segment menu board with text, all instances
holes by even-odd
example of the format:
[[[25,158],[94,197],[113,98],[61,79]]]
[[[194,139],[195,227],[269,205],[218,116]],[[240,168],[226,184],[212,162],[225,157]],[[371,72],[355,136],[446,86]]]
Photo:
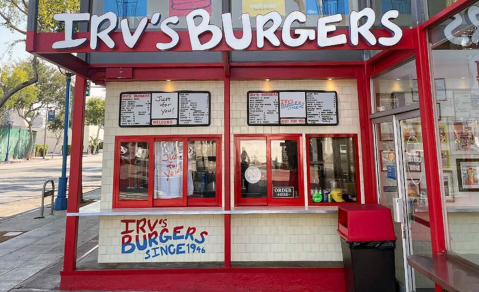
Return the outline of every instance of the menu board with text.
[[[248,125],[252,126],[269,125],[315,125],[317,126],[326,125],[334,126],[339,124],[338,111],[338,100],[336,92],[318,91],[287,91],[261,92],[248,92],[247,101],[248,99]]]
[[[211,93],[207,92],[191,92],[181,91],[179,92],[142,92],[122,93],[120,96],[120,104],[119,127],[143,127],[186,126],[210,126]]]

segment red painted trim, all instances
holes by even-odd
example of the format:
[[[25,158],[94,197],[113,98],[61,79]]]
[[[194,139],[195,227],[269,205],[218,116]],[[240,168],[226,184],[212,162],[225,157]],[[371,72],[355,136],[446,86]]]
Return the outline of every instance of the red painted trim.
[[[152,63],[148,64],[138,63],[123,63],[107,64],[90,64],[89,67],[91,69],[96,69],[101,68],[99,69],[110,68],[207,68],[205,67],[223,68],[223,63],[217,62],[219,63],[203,63]]]
[[[36,40],[36,53],[84,53],[107,52],[150,52],[161,53],[155,46],[160,42],[167,43],[171,41],[170,37],[159,31],[146,31],[137,46],[133,49],[127,47],[123,40],[122,32],[114,32],[109,34],[117,46],[113,49],[108,48],[103,42],[99,42],[98,50],[92,50],[87,42],[82,47],[62,50],[56,50],[51,47],[55,42],[64,40],[64,33],[38,33]],[[266,41],[263,49],[256,48],[256,30],[253,31],[253,38],[251,44],[245,51],[289,51],[294,50],[298,51],[317,50],[402,50],[413,48],[412,33],[412,29],[403,29],[403,37],[399,43],[392,47],[385,47],[378,45],[371,46],[360,37],[358,46],[352,46],[348,41],[346,44],[325,48],[319,48],[315,41],[307,41],[303,46],[296,48],[291,48],[282,43],[279,47],[275,47]],[[192,50],[188,31],[177,31],[180,39],[178,46],[170,50],[172,52],[191,52]],[[220,51],[233,51],[226,43],[225,38],[223,38],[219,45],[209,51],[217,52]],[[383,37],[390,37],[391,33],[384,29],[373,29],[372,32],[376,38]],[[349,29],[340,29],[329,33],[330,37],[336,36],[342,34],[349,36]],[[90,32],[78,32],[74,35],[77,39],[90,37]],[[211,38],[210,34],[204,34],[200,36],[200,40],[203,44]],[[242,37],[242,31],[236,31],[235,33],[238,37]],[[280,40],[282,31],[276,31],[276,34]]]
[[[403,51],[384,51],[375,56],[367,62],[366,69],[366,77],[369,78],[375,77],[375,76],[386,73],[389,70],[401,65],[402,64],[407,62],[414,58],[414,50],[405,50]]]
[[[69,71],[74,72],[77,76],[80,75],[85,78],[89,79],[88,72],[89,63],[88,63],[73,55],[69,54],[35,54],[42,58],[47,60],[51,63],[58,65],[58,66],[67,68]]]
[[[79,212],[82,189],[82,169],[83,147],[84,120],[85,106],[85,96],[86,80],[80,76],[76,76],[75,89],[73,104],[74,107],[72,111],[73,115],[72,129],[72,133],[76,133],[72,137],[70,164],[70,176],[68,192],[68,202],[67,211],[70,213],[75,213]],[[65,236],[64,263],[63,271],[72,271],[76,269],[77,247],[78,225],[79,221],[79,217],[67,217]]]
[[[428,29],[430,29],[440,24],[457,13],[461,12],[462,10],[467,8],[477,2],[477,0],[456,0],[458,1],[454,3],[443,10],[439,13],[432,17],[428,20],[420,25],[419,24],[419,29],[423,30]]]
[[[346,61],[343,66],[300,67],[294,67],[297,65],[285,66],[275,66],[274,62],[267,66],[259,67],[231,67],[231,78],[234,79],[246,80],[259,79],[315,79],[338,78],[356,78],[356,66],[350,66]]]
[[[433,96],[432,80],[430,70],[429,45],[426,30],[416,29],[416,64],[417,70],[421,123],[423,137],[424,159],[427,166],[425,170],[427,186],[427,191],[429,206],[429,213],[431,229],[431,242],[434,255],[441,253],[446,250],[444,222],[443,217],[441,184],[442,180],[439,164],[440,158],[437,147],[436,134],[437,130],[436,125],[437,120],[435,116],[434,109],[435,102]]]
[[[361,192],[361,185],[359,160],[358,134],[337,134],[306,134],[306,157],[307,169],[306,173],[307,177],[307,192],[304,193],[308,196],[309,205],[314,206],[338,206],[348,204],[360,204],[361,202],[360,198],[362,197]],[[310,158],[310,147],[309,138],[321,138],[323,137],[328,137],[349,138],[353,138],[354,148],[355,154],[356,176],[356,190],[358,199],[356,203],[318,203],[312,202],[310,193],[311,187]]]
[[[366,77],[366,65],[363,70],[358,70],[357,82],[358,98],[358,104],[361,132],[361,141],[362,163],[363,171],[364,199],[365,203],[378,203],[378,196],[376,178],[376,167],[375,169],[376,162],[375,157],[373,125],[369,117],[372,112],[371,99],[371,79]]]
[[[230,67],[224,67],[225,72],[224,85],[224,151],[225,159],[224,163],[225,169],[225,179],[224,177],[225,184],[224,209],[227,211],[231,210],[231,90]],[[225,268],[231,268],[231,261],[232,255],[231,248],[231,215],[228,214],[224,216],[224,245],[224,262]],[[227,61],[229,65],[229,55]]]
[[[290,67],[294,66],[299,67],[322,67],[341,66],[345,66],[346,64],[349,66],[360,66],[364,65],[365,61],[353,61],[341,62],[336,62],[232,62],[230,67],[266,67],[270,66],[279,67]]]
[[[251,291],[274,292],[346,292],[346,286],[345,273],[343,268],[234,268],[226,269],[194,269],[184,270],[180,269],[162,270],[115,270],[62,272],[60,290],[80,291],[84,290],[113,291],[135,290],[140,291],[158,291],[181,292],[187,291],[206,292],[244,292]]]
[[[36,31],[32,31],[28,30],[26,36],[26,51],[29,52],[34,52],[36,49],[36,45],[35,47],[37,33]]]
[[[222,184],[217,183],[216,196],[214,199],[206,198],[188,198],[187,193],[187,180],[183,181],[184,185],[183,188],[184,196],[180,199],[174,199],[168,200],[154,199],[154,141],[182,141],[186,148],[189,141],[202,141],[213,140],[217,142],[216,153],[217,157],[216,166],[216,176],[217,182],[222,181],[222,165],[221,152],[222,146],[221,139],[221,135],[197,135],[193,136],[189,135],[160,136],[156,135],[136,135],[132,136],[116,136],[115,140],[113,182],[113,208],[140,208],[163,207],[194,206],[222,206]],[[125,142],[146,142],[150,143],[149,178],[148,200],[141,200],[123,201],[119,200],[119,181],[120,173],[119,169],[120,161],[120,143]],[[188,167],[187,155],[184,155],[183,177],[187,177]]]

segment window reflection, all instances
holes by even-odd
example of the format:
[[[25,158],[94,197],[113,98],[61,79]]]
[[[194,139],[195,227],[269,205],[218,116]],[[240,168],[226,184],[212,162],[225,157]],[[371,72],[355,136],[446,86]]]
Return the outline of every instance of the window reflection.
[[[120,167],[119,196],[119,200],[148,200],[149,152],[149,143],[143,142],[125,142],[120,144]]]
[[[299,175],[298,144],[296,140],[284,140],[280,141],[274,140],[271,143],[272,174],[273,192],[273,198],[295,198],[299,197]],[[282,188],[274,188],[276,187],[284,187]]]
[[[251,141],[241,141],[240,146],[241,151],[240,155],[241,163],[241,196],[245,198],[267,198],[267,155],[266,140],[253,140]]]
[[[155,180],[154,199],[177,199],[183,197],[183,142],[177,141],[162,141],[160,142],[155,142]],[[187,186],[190,190],[190,185]]]
[[[217,145],[215,141],[196,141],[188,143],[188,196],[192,198],[214,198],[216,195],[216,149]]]

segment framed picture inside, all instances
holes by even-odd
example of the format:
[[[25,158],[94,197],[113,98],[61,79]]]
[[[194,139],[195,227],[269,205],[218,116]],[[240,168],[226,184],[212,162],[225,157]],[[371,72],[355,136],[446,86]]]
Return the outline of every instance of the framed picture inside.
[[[439,78],[435,80],[436,96],[436,100],[439,101],[447,101],[446,83],[444,78]],[[412,98],[413,102],[419,102],[418,84],[417,79],[413,79]]]
[[[454,192],[455,188],[453,178],[453,172],[449,170],[443,172],[443,173],[444,195],[447,202],[454,202],[455,200]]]
[[[450,158],[449,151],[447,150],[441,150],[441,154],[442,166],[444,168],[450,168]]]
[[[421,188],[420,187],[420,180],[418,179],[408,179],[407,182],[407,190],[408,198],[417,199],[420,197]]]
[[[388,171],[388,165],[391,165],[396,166],[395,153],[394,151],[380,151],[381,161],[381,171],[386,172]]]
[[[479,191],[479,159],[457,159],[456,162],[458,178],[459,190],[460,192],[464,192]]]
[[[421,127],[420,123],[416,122],[410,122],[408,123],[406,122],[402,124],[402,130],[404,142],[407,144],[410,143],[420,143],[421,141]]]
[[[439,132],[440,142],[443,143],[447,143],[448,141],[448,136],[447,125],[439,125]]]
[[[393,141],[394,139],[393,127],[393,123],[391,122],[387,122],[379,124],[381,126],[377,128],[379,132],[380,141]]]
[[[456,121],[458,122],[454,122],[453,127],[454,138],[452,148],[452,154],[479,154],[479,145],[476,144],[476,138],[479,134],[479,130],[478,126],[476,122],[460,121]]]

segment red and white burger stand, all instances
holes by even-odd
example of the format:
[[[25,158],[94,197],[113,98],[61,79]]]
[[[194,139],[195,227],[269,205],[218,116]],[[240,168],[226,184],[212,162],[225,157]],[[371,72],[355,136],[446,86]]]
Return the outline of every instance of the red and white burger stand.
[[[226,0],[198,1],[196,8],[181,1],[137,1],[133,15],[108,10],[109,1],[81,1],[81,11],[51,16],[64,27],[64,32],[37,32],[38,0],[30,0],[27,50],[76,74],[64,266],[61,276],[62,290],[214,291],[347,291],[338,227],[338,205],[377,203],[391,208],[397,238],[395,254],[398,291],[451,291],[475,278],[464,269],[479,264],[479,179],[478,121],[479,117],[478,44],[479,8],[474,1],[392,1]],[[101,201],[97,210],[80,210],[85,93],[87,80],[106,87],[105,133]],[[77,251],[79,223],[84,216],[99,216],[99,248],[85,256]],[[448,275],[453,264],[457,273]]]

